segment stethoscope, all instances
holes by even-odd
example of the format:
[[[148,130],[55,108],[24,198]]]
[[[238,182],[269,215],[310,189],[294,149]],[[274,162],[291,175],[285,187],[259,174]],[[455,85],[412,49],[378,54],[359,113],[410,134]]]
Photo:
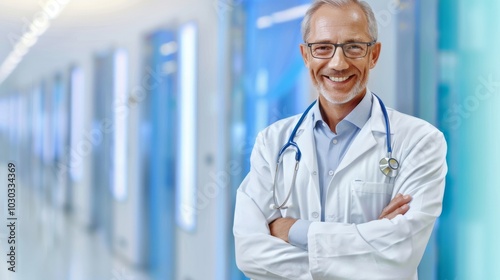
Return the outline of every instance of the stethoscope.
[[[299,163],[301,159],[301,151],[294,139],[299,128],[311,108],[316,104],[316,99],[304,112],[294,128],[287,142],[280,150],[277,158],[276,169],[273,186],[273,196],[274,204],[269,205],[271,209],[287,209],[291,205],[286,205],[290,197],[296,181],[297,172],[299,167]],[[276,187],[280,163],[282,163],[284,151],[291,147],[296,150],[295,158],[296,162],[291,186],[285,199],[282,204],[278,203],[276,192]],[[390,122],[386,108],[381,98],[374,94],[373,94],[378,100],[385,120],[386,128],[386,133],[387,155],[379,161],[379,166],[382,173],[389,178],[393,178],[397,176],[399,169],[399,163],[396,159],[392,157],[391,136]]]

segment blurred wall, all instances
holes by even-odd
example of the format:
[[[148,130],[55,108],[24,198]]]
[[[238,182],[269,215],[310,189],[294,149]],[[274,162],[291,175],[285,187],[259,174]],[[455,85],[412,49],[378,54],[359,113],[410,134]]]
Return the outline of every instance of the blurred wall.
[[[91,127],[94,81],[93,57],[96,53],[116,48],[123,48],[129,53],[129,89],[140,86],[145,74],[143,55],[144,51],[143,46],[145,37],[159,27],[176,28],[183,23],[194,21],[198,23],[199,36],[198,87],[198,150],[198,164],[197,181],[200,193],[215,180],[209,175],[216,173],[214,159],[217,153],[217,144],[223,136],[215,132],[222,123],[218,122],[218,78],[217,74],[219,21],[231,11],[231,5],[217,5],[216,1],[206,0],[168,1],[148,0],[129,8],[80,19],[76,25],[55,26],[44,34],[2,88],[29,88],[40,83],[43,78],[51,79],[55,73],[68,70],[73,65],[81,66],[85,77],[85,102],[79,105],[84,108],[85,130],[79,133],[83,140],[93,128]],[[218,250],[216,220],[220,196],[213,199],[204,207],[197,210],[197,228],[191,234],[177,228],[177,279],[216,279],[216,269],[221,266],[221,259],[214,256]],[[145,225],[143,217],[139,217],[137,209],[145,209],[147,205],[139,198],[144,197],[143,177],[137,172],[129,172],[123,176],[128,176],[129,199],[123,202],[115,202],[113,207],[123,220],[115,221],[123,236],[129,240],[138,240],[129,252],[123,252],[123,258],[132,263],[144,264],[147,260],[143,231]],[[89,224],[90,215],[89,211],[91,182],[90,172],[91,156],[87,156],[82,159],[83,177],[74,187],[76,200],[74,212],[79,222],[84,226]],[[138,142],[138,108],[130,105],[129,116],[129,170],[139,170],[138,150],[143,143]],[[57,20],[65,20],[63,13]],[[71,2],[66,8],[71,9]]]

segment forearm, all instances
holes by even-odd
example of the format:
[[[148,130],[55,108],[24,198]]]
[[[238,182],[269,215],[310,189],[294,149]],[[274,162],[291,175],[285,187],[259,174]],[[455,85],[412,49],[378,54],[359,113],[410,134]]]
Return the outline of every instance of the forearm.
[[[420,261],[431,233],[435,217],[414,217],[417,219],[399,216],[392,220],[384,219],[357,225],[353,224],[329,223],[312,223],[309,232],[309,241],[310,269],[313,276],[318,277],[349,279],[409,279],[413,276]]]
[[[236,260],[239,269],[244,272],[246,276],[255,279],[311,279],[309,271],[309,261],[307,252],[299,248],[293,246],[278,238],[271,236],[267,221],[251,198],[239,189],[237,196],[237,200],[235,214],[234,229]]]
[[[259,234],[251,235],[241,235],[235,234],[236,254],[236,260],[238,268],[248,277],[254,279],[311,279],[309,271],[308,257],[307,252],[268,235]]]
[[[284,218],[280,218],[270,224],[271,234],[274,236],[278,237],[291,244],[304,250],[308,251],[308,234],[309,228],[312,222],[307,220]],[[404,215],[408,211],[409,207],[408,203],[411,201],[411,196],[407,195],[398,194],[383,210],[378,219],[392,219],[399,215]],[[293,221],[293,223],[276,223],[282,220],[288,220],[286,219]]]

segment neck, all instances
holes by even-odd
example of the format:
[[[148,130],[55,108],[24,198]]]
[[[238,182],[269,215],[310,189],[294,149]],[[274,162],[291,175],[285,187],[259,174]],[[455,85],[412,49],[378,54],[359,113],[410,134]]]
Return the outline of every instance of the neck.
[[[320,104],[319,105],[323,120],[327,123],[332,132],[336,133],[336,128],[337,124],[341,121],[359,104],[366,94],[366,89],[365,92],[358,95],[350,101],[346,103],[342,104],[337,104],[331,103],[325,99],[322,95],[319,95],[319,100]]]

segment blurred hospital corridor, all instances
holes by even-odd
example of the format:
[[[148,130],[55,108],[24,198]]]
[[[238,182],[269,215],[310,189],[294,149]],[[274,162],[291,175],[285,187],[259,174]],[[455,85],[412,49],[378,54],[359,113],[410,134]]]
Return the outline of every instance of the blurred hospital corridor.
[[[312,1],[308,0],[39,0],[5,0],[0,2],[0,280],[248,280],[236,265],[233,226],[237,190],[250,169],[250,158],[258,133],[278,120],[302,113],[318,96],[300,51],[300,45],[307,48],[301,33],[301,22]],[[445,135],[448,151],[446,158],[448,169],[442,210],[418,269],[419,280],[500,279],[500,226],[498,222],[500,187],[496,177],[500,150],[500,133],[497,127],[500,119],[500,57],[499,52],[500,0],[367,0],[376,15],[381,52],[376,67],[370,71],[367,88],[381,97],[387,107],[428,121]]]

